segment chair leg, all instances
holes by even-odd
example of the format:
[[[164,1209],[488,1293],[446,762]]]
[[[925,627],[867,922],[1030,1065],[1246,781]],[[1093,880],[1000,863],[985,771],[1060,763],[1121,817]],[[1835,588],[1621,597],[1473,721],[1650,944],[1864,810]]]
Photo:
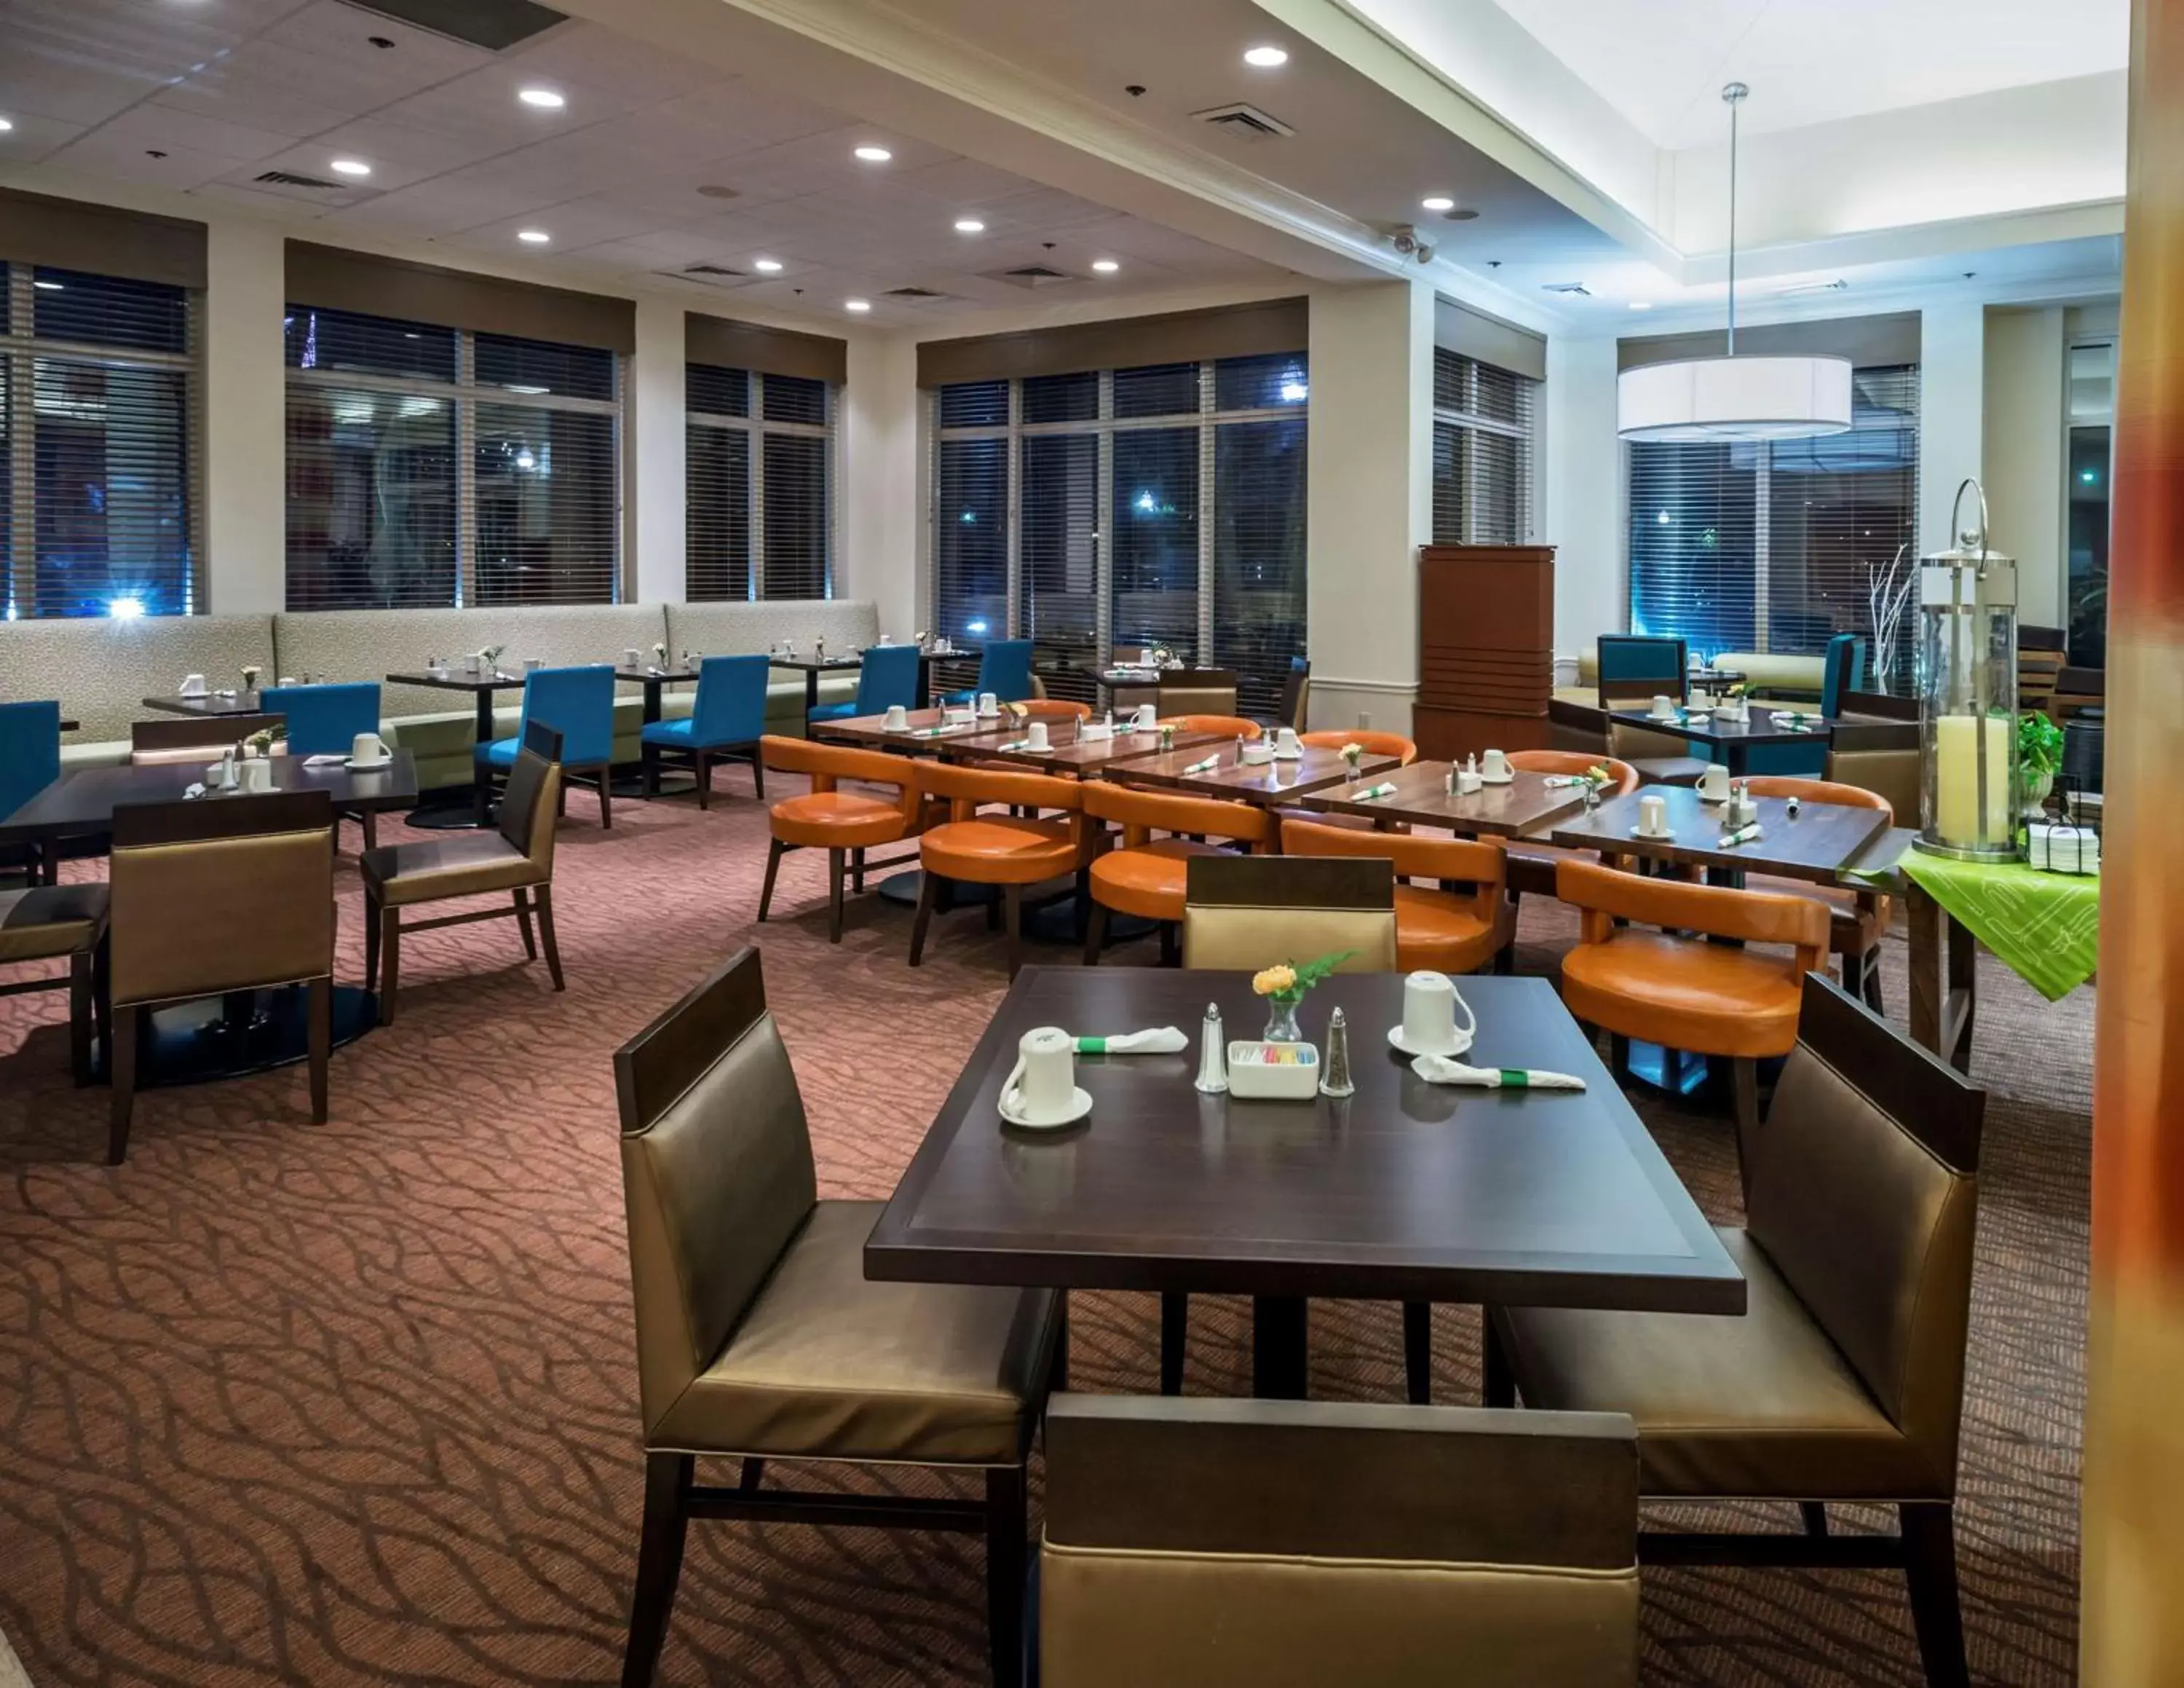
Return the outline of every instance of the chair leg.
[[[603,830],[610,830],[612,825],[611,809],[611,769],[610,765],[602,763],[595,774],[600,811],[600,819]]]
[[[1482,1350],[1483,1369],[1482,1405],[1489,1408],[1513,1409],[1517,1403],[1517,1392],[1513,1372],[1495,1326],[1490,1308],[1482,1310]]]
[[[1022,886],[1011,883],[1005,888],[1004,897],[1006,937],[1006,954],[1008,976],[1012,980],[1017,975],[1021,964],[1021,941]]]
[[[1758,1062],[1752,1058],[1738,1058],[1732,1062],[1732,1080],[1741,1181],[1745,1199],[1749,1199],[1749,1168],[1760,1126]]]
[[[400,929],[398,908],[388,908],[380,910],[380,968],[378,993],[378,1022],[382,1027],[391,1025],[394,1017],[396,993],[398,987]]]
[[[1178,927],[1175,922],[1163,921],[1159,925],[1160,964],[1165,967],[1173,967],[1179,964]]]
[[[1099,966],[1101,953],[1106,942],[1109,922],[1109,912],[1105,906],[1095,901],[1089,910],[1083,959],[1084,964],[1089,967]]]
[[[104,940],[98,947],[92,957],[92,1009],[95,1032],[100,1047],[110,1058],[113,1047],[113,1037],[110,975],[110,940]]]
[[[1402,1303],[1407,1396],[1409,1404],[1424,1406],[1431,1402],[1431,1304],[1419,1300]]]
[[[699,805],[702,811],[709,810],[710,796],[713,793],[713,770],[716,763],[707,751],[699,750],[695,752],[695,772]]]
[[[989,1468],[986,1473],[989,1621],[992,1677],[996,1688],[1020,1688],[1024,1680],[1024,1618],[1028,1518],[1027,1476],[1022,1465]]]
[[[142,1023],[148,1011],[130,1003],[114,1014],[114,1034],[109,1056],[109,1082],[110,1087],[109,1165],[123,1165],[131,1125],[138,1042]]]
[[[537,960],[538,953],[534,929],[527,889],[519,886],[512,892],[516,919],[527,960]]]
[[[1610,1070],[1619,1082],[1627,1082],[1630,1076],[1630,1051],[1631,1041],[1626,1035],[1610,1033]]]
[[[910,947],[909,965],[915,968],[922,964],[923,948],[934,905],[939,878],[928,869],[922,876],[919,897],[915,914]]]
[[[308,987],[308,1064],[313,1124],[326,1124],[329,1115],[329,1074],[332,1042],[332,982],[330,976],[310,980]]]
[[[1879,951],[1875,949],[1864,957],[1864,973],[1861,994],[1867,1006],[1877,1014],[1885,1014]]]
[[[364,927],[365,953],[364,982],[366,991],[376,991],[381,946],[380,913],[376,900],[370,893],[367,880]]]
[[[649,801],[657,799],[660,794],[660,758],[657,746],[648,743],[640,746],[640,753],[644,797]]]
[[[739,1462],[738,1490],[745,1494],[759,1491],[762,1483],[765,1464],[763,1458],[745,1456]]]
[[[864,847],[858,847],[852,852],[852,888],[856,894],[861,895],[865,892],[866,850]]]
[[[70,957],[70,1023],[72,1081],[77,1087],[87,1087],[92,1082],[92,1039],[94,992],[92,976],[93,956],[88,950]]]
[[[565,981],[553,919],[550,886],[540,885],[532,889],[532,897],[539,929],[539,936],[554,990],[560,992],[565,990]]]
[[[1901,1505],[1899,1513],[1906,1551],[1907,1576],[1914,1624],[1929,1688],[1967,1688],[1970,1680],[1965,1654],[1953,1540],[1953,1506],[1946,1502]]]
[[[762,801],[765,796],[763,779],[764,772],[761,758],[755,746],[748,758],[752,774],[755,796]],[[861,881],[857,889],[862,889]]]
[[[1161,1298],[1160,1385],[1162,1396],[1179,1396],[1182,1391],[1188,1337],[1189,1296],[1185,1292],[1163,1292]]]
[[[831,847],[828,851],[829,919],[829,941],[838,945],[842,938],[844,861],[844,850]]]
[[[647,1456],[644,1511],[622,1676],[623,1688],[648,1688],[654,1678],[668,1626],[681,1569],[687,1526],[684,1500],[691,1483],[694,1459],[688,1454],[654,1452]]]
[[[1809,1501],[1798,1503],[1807,1535],[1816,1537],[1825,1537],[1830,1534],[1830,1526],[1825,1503]]]
[[[780,838],[771,839],[757,915],[759,924],[766,921],[774,890],[778,865],[786,849]]]

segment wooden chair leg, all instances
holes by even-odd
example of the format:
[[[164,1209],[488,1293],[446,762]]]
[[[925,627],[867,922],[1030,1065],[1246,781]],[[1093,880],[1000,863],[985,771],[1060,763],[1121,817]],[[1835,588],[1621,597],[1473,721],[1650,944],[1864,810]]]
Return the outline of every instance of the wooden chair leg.
[[[1899,1513],[1907,1558],[1907,1577],[1915,1629],[1929,1688],[1968,1688],[1970,1679],[1965,1653],[1953,1541],[1953,1508],[1947,1502],[1901,1505]]]
[[[308,1067],[313,1123],[324,1125],[329,1117],[329,1087],[332,1037],[332,981],[329,976],[311,980],[308,986]]]
[[[537,960],[538,952],[527,888],[519,886],[512,893],[516,920],[527,960]]]
[[[1885,1013],[1883,999],[1880,951],[1876,947],[1864,957],[1861,994],[1865,1003],[1877,1014]]]
[[[1741,1186],[1746,1198],[1749,1197],[1749,1167],[1760,1126],[1758,1061],[1750,1058],[1738,1058],[1731,1063],[1732,1083]]]
[[[1178,965],[1180,958],[1178,924],[1174,922],[1164,921],[1160,923],[1159,932],[1160,961],[1162,966],[1171,967]]]
[[[1006,964],[1008,977],[1014,980],[1021,966],[1022,886],[1011,883],[1005,888],[1004,897]]]
[[[370,894],[368,880],[365,904],[364,938],[365,948],[364,985],[367,991],[377,991],[381,943],[380,914],[376,898]]]
[[[785,850],[783,843],[777,837],[770,840],[769,849],[757,914],[758,923],[764,923],[767,919],[779,864]]]
[[[138,1042],[147,1010],[130,1003],[114,1014],[114,1034],[109,1056],[110,1106],[108,1165],[117,1165],[124,1163],[131,1123]]]
[[[1083,959],[1085,966],[1098,966],[1106,942],[1109,922],[1109,912],[1105,906],[1095,901],[1089,910]]]
[[[603,830],[610,830],[612,825],[611,806],[611,767],[602,763],[596,772],[595,776],[600,810],[600,820]]]
[[[94,992],[92,976],[93,956],[88,950],[70,957],[70,1023],[72,1081],[77,1087],[87,1087],[92,1082],[92,1042]]]
[[[923,948],[935,902],[939,879],[928,869],[922,876],[919,897],[915,914],[910,947],[909,965],[915,968],[922,964]]]
[[[113,1037],[110,975],[110,941],[102,941],[96,949],[92,959],[92,1013],[95,1033],[100,1048],[110,1060],[113,1046]]]
[[[829,941],[838,945],[842,938],[844,903],[844,850],[831,847],[827,851],[829,894]]]
[[[666,1634],[682,1561],[687,1522],[684,1504],[694,1462],[688,1454],[649,1453],[638,1568],[622,1675],[623,1688],[650,1688]]]
[[[657,746],[648,743],[641,745],[640,751],[644,796],[648,800],[656,799],[660,794],[660,758]]]
[[[865,847],[858,847],[852,852],[852,888],[856,894],[861,895],[865,892],[866,851]]]
[[[1517,1403],[1517,1391],[1513,1370],[1493,1322],[1492,1309],[1482,1309],[1482,1406],[1490,1408],[1513,1409]]]
[[[378,992],[378,1022],[382,1027],[391,1025],[394,1017],[396,997],[398,987],[400,931],[398,908],[386,908],[380,912],[380,975]]]
[[[532,894],[538,925],[539,938],[549,968],[554,990],[558,992],[565,990],[565,981],[553,919],[550,886],[541,885],[532,888]]]
[[[1164,1292],[1161,1297],[1160,1386],[1163,1396],[1181,1395],[1188,1339],[1189,1295],[1183,1292]]]
[[[1825,1504],[1819,1501],[1804,1501],[1799,1503],[1802,1518],[1806,1532],[1809,1536],[1822,1537],[1829,1535],[1830,1529]]]
[[[1025,1661],[1024,1623],[1028,1521],[1027,1473],[1021,1465],[989,1468],[986,1476],[989,1626],[992,1678],[996,1688],[1022,1688]]]
[[[1431,1399],[1431,1304],[1421,1301],[1407,1301],[1402,1304],[1407,1397],[1410,1405],[1429,1406]]]

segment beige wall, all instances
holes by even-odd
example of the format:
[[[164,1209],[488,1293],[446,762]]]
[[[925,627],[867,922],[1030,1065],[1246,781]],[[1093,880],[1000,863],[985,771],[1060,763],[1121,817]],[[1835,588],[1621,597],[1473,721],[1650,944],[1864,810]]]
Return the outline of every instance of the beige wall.
[[[2048,628],[2062,625],[2066,344],[2064,306],[1991,310],[1987,320],[1982,482],[1987,497],[1991,545],[2018,560],[2020,620]]]

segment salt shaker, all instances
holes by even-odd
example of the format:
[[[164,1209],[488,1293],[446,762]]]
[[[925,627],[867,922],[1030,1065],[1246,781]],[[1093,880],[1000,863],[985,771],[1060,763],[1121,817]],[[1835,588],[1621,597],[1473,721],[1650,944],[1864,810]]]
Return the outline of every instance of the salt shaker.
[[[1355,1087],[1351,1074],[1346,1021],[1344,1011],[1339,1005],[1331,1011],[1328,1026],[1326,1050],[1319,1089],[1322,1094],[1338,1098],[1353,1094]]]
[[[1195,1087],[1204,1093],[1225,1093],[1228,1088],[1225,1036],[1223,1018],[1217,1004],[1208,1002],[1201,1027],[1201,1059]]]

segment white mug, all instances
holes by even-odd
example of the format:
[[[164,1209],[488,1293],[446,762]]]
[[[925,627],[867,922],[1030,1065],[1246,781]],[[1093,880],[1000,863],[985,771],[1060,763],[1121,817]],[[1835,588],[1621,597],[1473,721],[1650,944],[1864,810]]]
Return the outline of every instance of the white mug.
[[[1256,765],[1270,763],[1273,758],[1273,748],[1262,740],[1245,741],[1240,747],[1240,762],[1245,764]]]
[[[384,760],[389,754],[388,749],[381,735],[376,732],[364,732],[354,736],[350,760],[358,763],[369,763]]]
[[[272,769],[270,761],[262,757],[251,757],[240,764],[242,790],[259,793],[270,792],[273,788]]]
[[[1485,751],[1481,758],[1480,771],[1483,776],[1498,781],[1512,775],[1512,767],[1504,752],[1499,749],[1490,748]]]
[[[1469,1050],[1475,1033],[1475,1017],[1448,975],[1422,970],[1407,975],[1404,992],[1403,1042],[1410,1052],[1452,1056]],[[1457,1012],[1461,1008],[1465,1023],[1459,1028],[1457,1023]]]
[[[1045,752],[1050,748],[1049,724],[1042,719],[1034,719],[1028,723],[1026,730],[1026,744],[1030,750]]]
[[[625,669],[636,669],[641,665],[641,652],[637,647],[625,648],[622,653],[622,665]]]
[[[1020,1041],[1018,1059],[1000,1090],[1002,1107],[1019,1119],[1033,1124],[1057,1123],[1069,1114],[1074,1101],[1074,1038],[1061,1028],[1048,1026],[1029,1030]]]
[[[978,695],[977,704],[978,713],[981,718],[994,718],[1000,714],[1000,707],[997,694],[990,691],[983,691]]]
[[[1725,764],[1710,763],[1702,775],[1697,788],[1700,796],[1709,801],[1718,802],[1726,799],[1730,791],[1730,774]]]
[[[884,724],[889,730],[901,730],[906,729],[908,723],[906,706],[894,704],[887,708],[884,718]]]
[[[201,674],[193,673],[185,676],[180,685],[179,691],[181,696],[192,697],[205,696],[208,689],[205,676]]]
[[[527,673],[540,670],[545,666],[545,660],[538,657],[527,657],[523,660],[523,668]]]
[[[882,647],[890,646],[893,642],[891,634],[883,632],[879,636],[878,643]]]
[[[1672,718],[1676,713],[1674,700],[1668,694],[1654,695],[1652,699],[1649,713],[1655,718],[1663,719]]]
[[[1276,752],[1285,757],[1299,753],[1300,749],[1299,736],[1295,729],[1288,725],[1277,728],[1276,739]]]
[[[1134,713],[1134,724],[1139,729],[1150,729],[1157,725],[1157,707],[1153,702],[1144,702],[1137,706]]]
[[[1657,838],[1668,836],[1669,831],[1665,798],[1658,795],[1647,794],[1641,796],[1639,806],[1639,830],[1643,836]]]

